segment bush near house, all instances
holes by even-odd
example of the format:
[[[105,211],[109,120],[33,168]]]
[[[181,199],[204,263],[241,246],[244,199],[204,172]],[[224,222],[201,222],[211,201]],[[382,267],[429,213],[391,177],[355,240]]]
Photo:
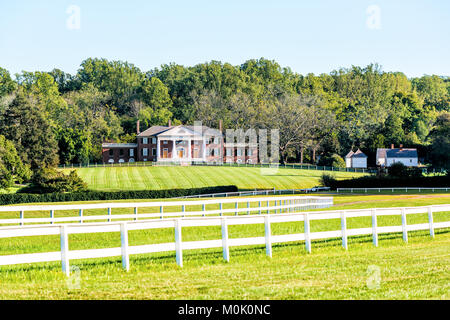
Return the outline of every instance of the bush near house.
[[[410,176],[403,176],[399,177],[393,176],[366,176],[358,178],[342,180],[336,180],[332,175],[324,174],[321,179],[322,185],[329,187],[333,190],[340,188],[383,188],[406,187],[450,187],[450,175],[442,176],[422,177]]]

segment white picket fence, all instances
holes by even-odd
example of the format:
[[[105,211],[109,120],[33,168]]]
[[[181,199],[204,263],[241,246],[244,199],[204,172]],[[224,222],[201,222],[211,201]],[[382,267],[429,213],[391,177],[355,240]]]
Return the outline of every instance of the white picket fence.
[[[408,231],[421,230],[429,230],[430,236],[434,238],[435,229],[450,227],[450,221],[433,223],[433,212],[450,212],[450,204],[420,207],[384,208],[355,210],[319,211],[270,215],[263,215],[207,217],[197,217],[170,219],[104,223],[48,225],[38,225],[6,227],[0,228],[0,238],[54,235],[60,235],[60,251],[50,252],[0,256],[0,265],[9,265],[40,262],[61,261],[63,273],[70,275],[70,260],[77,259],[99,258],[121,256],[123,268],[128,271],[130,266],[129,256],[133,254],[142,254],[160,252],[175,251],[177,264],[183,267],[183,251],[195,249],[222,248],[223,257],[226,261],[230,260],[229,248],[234,246],[265,245],[267,255],[272,257],[272,244],[296,241],[305,241],[306,250],[311,254],[311,241],[317,239],[342,238],[342,246],[348,250],[348,237],[372,234],[373,244],[378,247],[378,235],[383,233],[403,232],[403,241],[408,242]],[[99,249],[69,250],[68,234],[97,233],[102,232],[120,232],[121,240],[121,247]],[[128,245],[128,231],[135,230],[160,229],[163,228],[173,228],[175,232],[175,242],[132,246]],[[182,227],[204,227],[207,226],[221,226],[221,239],[216,240],[182,241]],[[233,238],[228,238],[228,225],[245,225],[247,224],[265,224],[265,237]],[[304,233],[281,235],[272,235],[271,225],[275,223],[296,222],[304,221]],[[314,220],[325,220],[328,219],[341,219],[341,229],[333,231],[311,232],[310,222]],[[347,228],[347,219],[355,217],[371,217],[372,224],[371,228]],[[377,217],[387,215],[401,215],[402,226],[377,226]],[[428,212],[428,223],[408,225],[407,220],[408,215]]]
[[[369,191],[376,191],[380,192],[383,190],[392,191],[390,192],[399,191],[405,191],[405,192],[417,190],[420,192],[423,191],[431,190],[433,192],[436,190],[449,191],[450,187],[394,187],[392,188],[337,188],[337,192],[340,193],[338,192],[348,191],[352,193],[355,191],[363,191],[366,193]]]
[[[329,207],[333,205],[333,197],[307,196],[272,196],[270,197],[240,198],[226,198],[199,200],[140,202],[114,203],[85,204],[63,205],[39,205],[17,206],[0,206],[0,218],[2,212],[17,212],[18,218],[14,218],[0,219],[0,225],[14,224],[18,224],[22,226],[28,223],[46,223],[79,222],[104,220],[108,222],[115,220],[131,219],[136,220],[141,219],[195,216],[220,215],[234,214],[267,213],[276,211],[279,213],[324,208]],[[49,218],[26,218],[26,212],[33,212],[33,216],[37,212],[45,211],[49,212]],[[79,212],[77,216],[55,217],[56,211],[67,211],[72,210]],[[103,209],[107,210],[107,215],[85,215],[84,212],[90,209]],[[134,214],[112,214],[112,209],[126,208],[133,209]],[[202,211],[187,211],[185,207],[202,206]],[[154,210],[160,212],[152,213],[139,212],[139,210],[144,211],[155,207],[160,209]],[[226,209],[223,206],[227,204],[234,204],[234,208]],[[246,203],[246,208],[238,208],[241,203]],[[211,209],[211,205],[217,207],[218,204],[219,209]]]

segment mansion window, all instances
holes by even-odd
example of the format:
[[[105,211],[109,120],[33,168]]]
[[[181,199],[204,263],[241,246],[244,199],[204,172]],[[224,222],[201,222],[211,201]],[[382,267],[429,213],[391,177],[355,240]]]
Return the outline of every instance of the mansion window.
[[[132,157],[134,156],[134,149],[129,149],[129,156]]]
[[[122,156],[120,157],[124,156],[124,150],[123,149],[119,149],[119,156]]]
[[[148,144],[148,138],[143,138],[143,144]]]
[[[232,156],[232,149],[231,148],[227,148],[226,151],[226,155],[228,156]]]
[[[152,156],[156,156],[156,150],[157,152],[156,148],[152,148]]]
[[[142,151],[142,155],[144,156],[148,156],[148,148],[143,148]]]
[[[109,151],[109,156],[113,157],[112,156],[114,155],[114,151],[115,150],[111,149]]]
[[[152,144],[157,144],[157,140],[154,136],[152,139]]]

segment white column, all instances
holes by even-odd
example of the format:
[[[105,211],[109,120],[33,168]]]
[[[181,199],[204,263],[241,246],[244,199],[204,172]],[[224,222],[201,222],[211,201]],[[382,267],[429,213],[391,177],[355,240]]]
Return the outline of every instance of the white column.
[[[175,139],[172,139],[172,145],[173,143],[172,152],[172,157],[170,158],[174,159],[177,158],[176,149],[176,144]]]
[[[160,161],[160,140],[158,136],[157,139],[157,161]]]
[[[191,157],[191,139],[188,139],[188,158],[190,161]]]
[[[203,137],[203,142],[202,140],[203,146],[202,155],[203,161],[206,161],[206,139],[207,138]]]

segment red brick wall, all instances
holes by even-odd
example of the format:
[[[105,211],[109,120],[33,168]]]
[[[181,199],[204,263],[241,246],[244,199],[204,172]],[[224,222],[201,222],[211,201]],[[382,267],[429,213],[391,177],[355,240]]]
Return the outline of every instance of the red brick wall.
[[[130,158],[134,158],[134,161],[138,161],[137,158],[137,149],[135,148],[131,148],[115,147],[113,148],[102,148],[102,158],[104,163],[109,163],[109,160],[112,159],[114,160],[114,163],[119,163],[119,160],[123,159],[125,163],[126,162],[129,162]],[[130,149],[134,149],[134,156],[132,157],[129,156]],[[123,151],[123,156],[120,156],[120,149],[124,150]],[[110,150],[113,150],[113,154],[111,157],[110,154]]]

